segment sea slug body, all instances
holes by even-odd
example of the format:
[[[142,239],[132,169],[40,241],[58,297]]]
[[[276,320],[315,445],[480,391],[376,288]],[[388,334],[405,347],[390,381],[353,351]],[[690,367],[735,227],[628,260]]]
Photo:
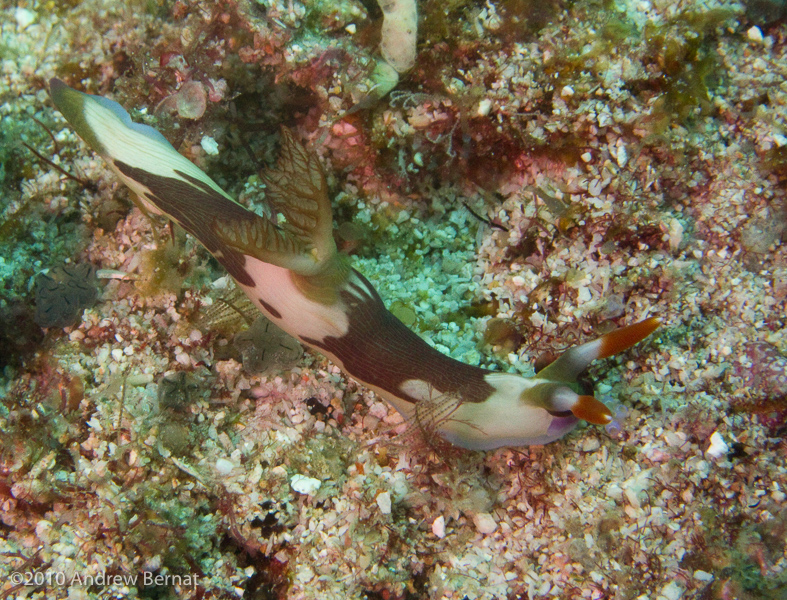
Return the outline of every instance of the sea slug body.
[[[600,400],[579,393],[575,378],[593,361],[622,351],[651,334],[659,325],[658,319],[650,318],[569,350],[532,378],[485,370],[458,362],[432,348],[387,310],[372,284],[349,264],[349,258],[337,252],[332,233],[333,223],[326,182],[317,158],[302,147],[285,129],[279,166],[264,177],[267,203],[285,219],[281,223],[251,212],[233,200],[203,172],[179,153],[154,128],[133,123],[125,110],[114,101],[76,91],[54,78],[49,87],[55,104],[77,132],[106,162],[136,195],[144,211],[167,216],[197,238],[227,270],[262,313],[288,333],[327,356],[347,374],[377,392],[411,422],[427,426],[454,444],[472,449],[547,443],[565,435],[581,420],[606,425],[614,420],[612,413]]]

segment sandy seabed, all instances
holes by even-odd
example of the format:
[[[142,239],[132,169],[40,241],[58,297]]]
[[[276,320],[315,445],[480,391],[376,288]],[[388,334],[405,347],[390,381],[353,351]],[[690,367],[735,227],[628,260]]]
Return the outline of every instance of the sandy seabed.
[[[420,5],[417,61],[392,92],[379,100],[370,89],[380,33],[372,10],[351,2],[3,2],[0,38],[2,344],[0,400],[0,598],[204,598],[533,599],[541,598],[764,599],[787,598],[786,547],[787,282],[785,177],[787,173],[787,28],[761,5],[711,2],[427,2]],[[196,241],[142,216],[109,170],[74,135],[47,97],[46,82],[54,75],[85,91],[112,97],[169,139],[240,201],[253,206],[260,196],[257,168],[274,163],[279,126],[287,126],[321,158],[333,195],[338,240],[398,316],[443,352],[473,365],[528,374],[535,362],[621,325],[656,315],[665,325],[636,348],[590,368],[595,392],[628,408],[624,431],[616,438],[591,425],[547,446],[463,452],[406,425],[393,410],[317,354],[305,352],[267,326],[214,309],[235,302],[231,282]],[[41,295],[37,275],[91,263],[99,299],[70,316],[67,291]],[[43,302],[51,302],[69,324],[40,328]]]

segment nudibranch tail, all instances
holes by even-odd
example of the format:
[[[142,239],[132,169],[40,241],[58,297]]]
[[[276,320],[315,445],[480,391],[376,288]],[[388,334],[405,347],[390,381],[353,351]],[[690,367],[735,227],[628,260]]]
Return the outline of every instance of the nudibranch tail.
[[[144,185],[119,171],[121,167],[142,171],[152,177],[178,180],[193,186],[199,186],[207,189],[230,202],[234,202],[218,185],[190,161],[178,153],[160,132],[149,126],[133,122],[127,111],[118,103],[103,97],[86,94],[73,89],[57,78],[50,79],[50,94],[56,106],[81,138],[107,162],[140,198],[148,209],[155,214],[167,213],[165,209],[149,203]]]
[[[299,236],[276,223],[245,208],[230,197],[206,174],[178,152],[158,131],[147,125],[134,123],[123,107],[113,101],[74,90],[57,78],[50,80],[50,93],[55,104],[83,140],[98,153],[135,194],[141,209],[147,213],[166,216],[179,224],[198,239],[230,272],[242,285],[253,285],[253,279],[242,269],[246,256],[299,273],[309,274],[323,270],[325,261],[336,251],[325,239],[326,220],[325,214],[330,208],[323,180],[314,181],[316,169],[309,163],[309,195],[320,197],[301,209],[300,214],[305,214],[310,208],[316,228],[320,228],[318,245],[305,242],[306,223],[299,221]],[[290,146],[290,154],[297,154],[292,137],[285,135],[285,146]],[[293,208],[287,215],[294,220],[299,213]]]
[[[649,318],[623,328],[615,330],[592,341],[570,349],[538,373],[538,377],[554,381],[572,382],[595,360],[608,357],[628,349],[654,332],[662,324],[658,318]]]

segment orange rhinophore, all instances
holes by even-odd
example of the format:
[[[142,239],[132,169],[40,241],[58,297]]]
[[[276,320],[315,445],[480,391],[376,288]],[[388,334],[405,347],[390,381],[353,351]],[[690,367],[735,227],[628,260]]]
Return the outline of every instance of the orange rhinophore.
[[[620,329],[611,332],[603,336],[599,340],[602,344],[597,358],[605,358],[619,353],[629,348],[645,338],[655,331],[661,324],[660,320],[654,317],[652,317]]]

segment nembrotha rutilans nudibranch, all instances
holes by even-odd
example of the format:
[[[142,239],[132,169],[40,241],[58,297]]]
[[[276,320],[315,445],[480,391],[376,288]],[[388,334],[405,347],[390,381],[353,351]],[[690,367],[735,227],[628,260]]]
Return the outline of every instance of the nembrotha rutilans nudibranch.
[[[592,361],[623,351],[652,333],[660,323],[652,317],[570,349],[532,378],[495,372],[461,363],[436,351],[389,312],[371,283],[350,265],[349,258],[337,251],[333,236],[332,212],[325,178],[316,156],[308,152],[284,129],[279,165],[264,176],[266,200],[274,216],[270,218],[256,214],[234,201],[209,177],[174,149],[161,133],[147,125],[133,123],[128,113],[116,102],[74,90],[58,79],[50,80],[50,92],[56,106],[82,138],[136,195],[141,210],[168,217],[197,238],[219,261],[264,315],[292,336],[327,356],[348,375],[370,388],[393,405],[410,422],[427,425],[451,443],[470,449],[549,443],[571,431],[581,419],[596,424],[609,424],[614,418],[609,408],[595,397],[579,393],[576,378]]]

